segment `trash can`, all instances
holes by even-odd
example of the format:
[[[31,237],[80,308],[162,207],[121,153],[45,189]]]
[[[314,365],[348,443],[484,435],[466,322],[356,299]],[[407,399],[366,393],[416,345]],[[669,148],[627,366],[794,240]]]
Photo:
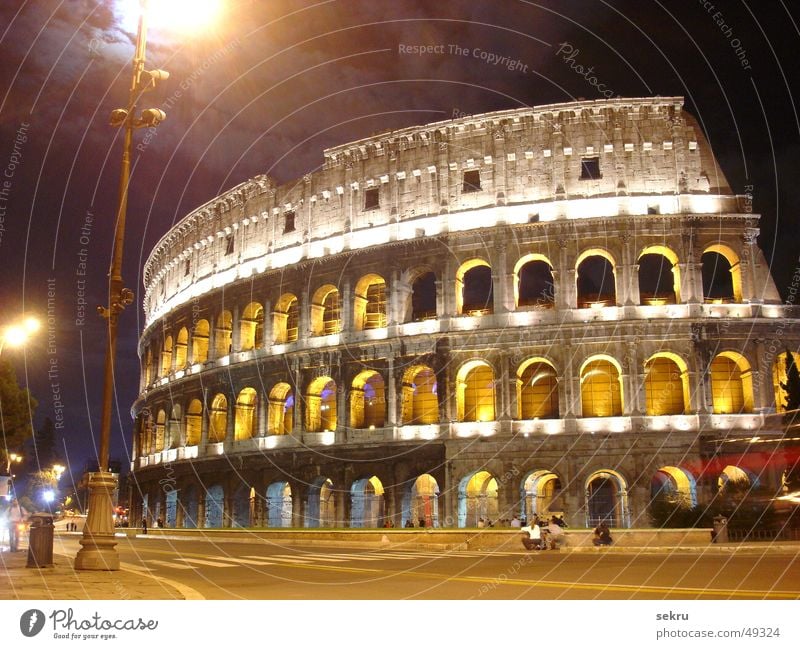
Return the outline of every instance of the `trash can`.
[[[726,517],[719,515],[714,517],[713,522],[713,527],[712,542],[717,543],[728,543],[727,519]]]
[[[27,568],[40,568],[53,566],[53,554],[54,534],[53,515],[45,512],[38,512],[30,516],[29,544],[27,562]]]

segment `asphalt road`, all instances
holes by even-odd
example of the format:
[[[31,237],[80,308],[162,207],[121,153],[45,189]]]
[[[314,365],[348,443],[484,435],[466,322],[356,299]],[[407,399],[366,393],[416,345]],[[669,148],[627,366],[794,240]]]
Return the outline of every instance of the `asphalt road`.
[[[800,555],[771,552],[630,554],[611,553],[455,551],[281,546],[262,543],[219,542],[188,540],[118,538],[121,562],[192,588],[208,599],[545,599],[549,600],[634,599],[800,599]]]

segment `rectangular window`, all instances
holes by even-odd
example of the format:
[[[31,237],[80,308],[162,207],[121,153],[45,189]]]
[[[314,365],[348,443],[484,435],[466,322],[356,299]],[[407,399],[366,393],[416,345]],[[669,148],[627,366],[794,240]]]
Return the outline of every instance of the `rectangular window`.
[[[480,177],[480,170],[476,169],[474,170],[469,170],[464,172],[463,179],[463,186],[462,193],[476,192],[481,190]]]
[[[581,173],[580,180],[594,180],[601,179],[599,163],[599,157],[591,157],[581,159]]]
[[[225,255],[231,255],[234,251],[234,238],[233,234],[229,234],[226,238]]]
[[[365,199],[364,210],[371,210],[379,208],[379,188],[370,188],[366,189],[365,194]]]
[[[284,225],[284,234],[290,233],[295,231],[295,211],[288,211],[284,213],[285,220]]]

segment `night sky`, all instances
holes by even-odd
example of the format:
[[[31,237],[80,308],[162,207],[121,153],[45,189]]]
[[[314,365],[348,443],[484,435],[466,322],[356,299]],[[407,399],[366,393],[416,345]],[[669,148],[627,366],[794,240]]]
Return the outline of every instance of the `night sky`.
[[[785,300],[798,257],[800,119],[794,99],[800,89],[796,55],[800,48],[800,6],[788,0],[549,0],[535,3],[518,0],[331,0],[325,1],[229,0],[215,28],[191,36],[150,27],[146,67],[167,69],[172,77],[144,99],[139,108],[162,107],[168,119],[154,131],[140,130],[136,136],[123,277],[138,297],[121,318],[111,456],[128,464],[131,432],[130,406],[138,393],[139,371],[136,342],[143,325],[141,267],[156,241],[187,212],[246,179],[265,172],[284,183],[321,166],[323,149],[390,129],[496,110],[615,96],[685,96],[687,108],[697,116],[735,192],[753,194],[753,210],[762,215],[760,240]],[[126,103],[136,23],[129,16],[133,0],[2,0],[0,18],[0,258],[5,265],[0,290],[1,325],[22,311],[37,314],[46,326],[25,352],[4,351],[39,402],[35,424],[48,417],[59,422],[60,445],[77,477],[94,452],[99,423],[105,332],[94,307],[105,302],[121,153],[121,131],[108,126],[108,113]]]

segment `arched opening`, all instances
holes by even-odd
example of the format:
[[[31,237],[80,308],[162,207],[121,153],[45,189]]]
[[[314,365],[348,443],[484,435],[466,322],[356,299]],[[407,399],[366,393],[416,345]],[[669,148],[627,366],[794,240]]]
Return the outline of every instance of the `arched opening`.
[[[155,452],[160,452],[165,450],[166,414],[163,409],[158,411],[155,429]]]
[[[653,355],[645,364],[645,385],[646,415],[653,416],[682,414],[687,411],[689,402],[689,392],[688,369],[683,360],[671,353],[661,353]]]
[[[457,408],[458,422],[483,422],[495,420],[494,389],[494,373],[490,365],[484,361],[474,360],[466,363],[462,366],[457,375]]]
[[[625,481],[618,473],[611,471],[601,471],[593,474],[586,482],[587,526],[593,528],[603,522],[610,527],[626,527],[628,518],[627,509],[627,485]]]
[[[202,423],[202,402],[198,399],[193,399],[188,406],[185,419],[186,437],[186,442],[187,446],[199,445],[201,441]]]
[[[292,433],[294,422],[294,396],[291,387],[288,383],[279,383],[273,387],[269,396],[268,419],[268,435],[287,435]]]
[[[297,297],[291,293],[286,293],[279,298],[273,316],[273,338],[275,344],[283,344],[297,341],[299,328],[299,303]]]
[[[515,303],[517,307],[524,307],[553,308],[555,303],[555,284],[553,274],[552,265],[546,257],[536,254],[524,256],[517,264],[514,271]]]
[[[178,447],[181,445],[182,435],[181,427],[182,419],[182,410],[179,404],[174,404],[172,408],[170,417],[167,423],[165,442],[165,449],[173,449]]]
[[[152,349],[148,346],[145,353],[144,370],[145,382],[145,386],[148,386],[155,380],[157,371],[154,365]]]
[[[292,526],[292,495],[291,488],[288,482],[283,481],[270,484],[267,489],[266,496],[267,518],[268,527],[279,528],[287,528]]]
[[[581,370],[581,391],[582,417],[604,417],[621,416],[623,411],[623,391],[621,379],[621,372],[617,362],[609,357],[600,356],[589,359],[585,362]]]
[[[657,306],[667,304],[676,304],[680,302],[680,274],[677,255],[669,248],[662,246],[653,246],[645,249],[641,254],[638,261],[639,267],[638,275],[640,298],[640,303],[644,305]]]
[[[202,319],[195,324],[192,339],[192,363],[203,363],[208,362],[210,326],[208,320]]]
[[[359,374],[353,381],[350,397],[350,427],[357,429],[365,429],[382,428],[385,424],[386,405],[384,383],[382,376],[377,371],[367,370]]]
[[[231,354],[232,330],[232,312],[225,310],[218,316],[215,333],[215,357],[220,358]]]
[[[165,499],[164,524],[166,528],[175,528],[177,523],[178,497],[178,491],[173,489],[166,491]]]
[[[704,296],[706,302],[717,303],[742,302],[742,282],[740,261],[738,255],[730,248],[724,245],[719,244],[710,246],[705,250],[702,256],[702,275]]]
[[[527,475],[522,484],[522,494],[521,515],[528,523],[538,516],[540,520],[548,520],[551,516],[563,513],[563,505],[560,499],[560,495],[562,487],[559,477],[553,472],[546,470],[534,471]]]
[[[546,359],[532,358],[522,363],[517,372],[516,388],[517,392],[517,418],[524,420],[558,418],[559,414],[558,383],[555,369]]]
[[[386,284],[383,278],[375,274],[370,274],[361,278],[356,285],[354,299],[354,326],[356,331],[387,327],[386,290]]]
[[[577,299],[577,308],[616,306],[616,298],[615,275],[615,263],[610,254],[603,250],[595,249],[581,254],[576,265]]]
[[[439,487],[437,481],[429,474],[422,474],[408,485],[403,496],[403,505],[401,515],[401,526],[406,527],[409,521],[414,526],[429,528],[439,528],[438,505]]]
[[[255,389],[246,386],[239,394],[236,403],[235,410],[234,435],[236,441],[249,439],[255,436],[255,415],[257,404],[257,394]]]
[[[204,528],[223,528],[224,504],[224,488],[220,485],[215,485],[208,488],[205,495],[205,509]]]
[[[422,365],[417,365],[406,370],[403,377],[401,407],[402,411],[401,416],[402,425],[421,425],[438,423],[439,419],[436,375],[430,367]]]
[[[256,302],[252,302],[245,307],[242,313],[240,325],[240,347],[241,351],[246,351],[262,347],[264,343],[263,338],[264,311],[262,306]]]
[[[308,502],[306,520],[306,527],[313,528],[331,528],[336,526],[336,520],[334,490],[333,482],[329,479],[325,477],[319,477],[309,486]]]
[[[351,528],[373,528],[382,527],[384,515],[384,489],[381,482],[375,475],[367,479],[356,480],[351,487]]]
[[[411,321],[416,322],[437,318],[437,300],[436,277],[435,273],[431,272],[427,272],[417,277],[412,284],[411,307]]]
[[[742,495],[746,495],[751,489],[759,486],[759,482],[756,476],[734,465],[728,465],[722,471],[717,480],[718,493],[732,495],[735,491]]]
[[[168,376],[172,370],[172,363],[173,341],[172,336],[170,335],[165,337],[161,355],[161,376]]]
[[[242,528],[251,527],[252,524],[251,519],[253,503],[251,497],[254,491],[249,486],[242,484],[237,488],[230,501],[231,512],[230,516],[231,522],[231,527],[238,528]]]
[[[177,336],[175,346],[175,362],[174,364],[176,369],[182,369],[186,366],[188,358],[187,356],[188,350],[188,331],[186,327],[181,327]]]
[[[181,518],[182,528],[193,529],[198,527],[198,497],[197,490],[193,485],[180,490],[178,493],[178,505],[182,514]]]
[[[696,480],[691,474],[682,468],[671,466],[660,467],[651,480],[651,501],[655,501],[660,498],[664,498],[671,504],[681,509],[691,509],[697,505]]]
[[[799,370],[800,356],[796,353],[782,352],[776,356],[773,363],[772,372],[773,386],[775,397],[775,404],[776,412],[787,412],[787,406],[792,406],[792,409],[796,408],[796,404],[792,403],[789,392],[790,387],[789,374],[790,368],[793,363]]]
[[[489,314],[493,313],[493,285],[491,268],[488,263],[480,259],[474,259],[463,263],[456,273],[456,304],[458,313],[476,316]]]
[[[727,414],[750,413],[753,409],[753,387],[752,374],[749,363],[741,354],[727,351],[717,355],[710,365],[711,387],[714,414]]]
[[[334,381],[329,377],[319,377],[310,384],[306,398],[306,431],[313,432],[335,431],[337,424],[337,387]]]
[[[498,489],[498,483],[492,474],[485,470],[481,470],[472,473],[462,479],[459,485],[458,500],[458,527],[478,527],[479,521],[483,521],[486,524],[499,519]]]
[[[329,284],[321,287],[315,292],[312,298],[311,311],[311,327],[312,335],[318,336],[335,334],[341,332],[341,322],[339,292],[335,286]]]
[[[227,423],[228,413],[227,398],[222,393],[215,395],[212,401],[209,419],[209,429],[208,433],[209,439],[209,443],[219,443],[224,441],[227,433]]]

